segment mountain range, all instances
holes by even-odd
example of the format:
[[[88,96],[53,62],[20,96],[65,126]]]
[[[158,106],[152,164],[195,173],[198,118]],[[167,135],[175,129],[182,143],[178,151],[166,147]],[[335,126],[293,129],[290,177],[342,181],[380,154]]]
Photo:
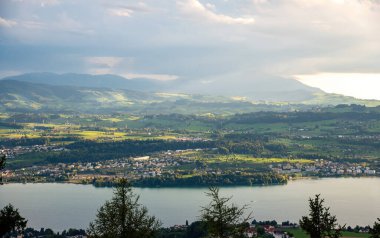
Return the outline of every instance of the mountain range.
[[[44,111],[55,112],[68,111],[92,113],[126,112],[133,113],[143,113],[147,114],[162,113],[233,113],[247,112],[265,110],[291,110],[318,105],[359,104],[370,106],[380,105],[380,101],[361,100],[334,94],[328,94],[307,86],[301,87],[297,84],[293,86],[293,91],[288,89],[276,92],[263,90],[250,96],[240,95],[219,94],[214,93],[209,95],[196,93],[182,93],[181,88],[176,86],[178,82],[137,79],[128,79],[115,75],[62,74],[44,73],[32,73],[9,77],[0,80],[0,111]]]
[[[224,96],[230,97],[235,96],[241,96],[251,100],[259,101],[259,100],[275,102],[282,101],[294,102],[307,100],[313,98],[313,93],[322,92],[318,89],[314,88],[305,85],[295,80],[290,79],[264,76],[262,80],[256,79],[250,83],[243,83],[238,80],[222,82],[191,80],[174,80],[164,81],[140,78],[129,79],[116,75],[107,74],[103,75],[77,74],[72,73],[62,74],[48,73],[31,73],[3,78],[6,80],[14,80],[32,83],[38,83],[52,85],[57,85],[83,87],[103,88],[116,89],[123,89],[147,92],[166,92],[177,93],[198,94]]]

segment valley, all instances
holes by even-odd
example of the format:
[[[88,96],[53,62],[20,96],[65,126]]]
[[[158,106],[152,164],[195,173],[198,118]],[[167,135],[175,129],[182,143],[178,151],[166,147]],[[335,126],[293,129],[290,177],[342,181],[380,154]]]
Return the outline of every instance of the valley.
[[[59,182],[88,183],[100,186],[112,186],[114,180],[120,177],[127,177],[138,186],[156,187],[175,186],[203,186],[216,185],[220,186],[243,185],[284,184],[290,179],[300,177],[341,177],[378,176],[380,169],[379,157],[380,151],[379,140],[380,136],[379,107],[368,107],[356,105],[340,105],[331,107],[316,107],[307,111],[269,112],[259,112],[229,115],[219,115],[210,113],[197,115],[171,114],[161,114],[149,115],[116,113],[112,114],[91,114],[13,113],[9,112],[1,114],[0,130],[1,152],[8,157],[7,171],[2,174],[6,181],[25,182]],[[138,161],[141,156],[147,161]]]

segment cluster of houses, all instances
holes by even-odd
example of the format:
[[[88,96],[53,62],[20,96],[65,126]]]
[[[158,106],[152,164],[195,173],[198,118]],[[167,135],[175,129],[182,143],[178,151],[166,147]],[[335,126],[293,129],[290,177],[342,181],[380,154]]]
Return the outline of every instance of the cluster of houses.
[[[288,232],[289,229],[296,229],[300,227],[296,224],[291,223],[287,222],[282,223],[284,224],[265,224],[261,225],[255,224],[251,224],[246,228],[244,233],[246,237],[250,238],[255,237],[261,237],[265,234],[269,234],[276,238],[289,238],[294,237],[292,233]],[[184,232],[188,229],[189,225],[175,225],[168,228],[167,229],[171,231],[180,231]],[[289,225],[285,225],[284,223],[291,224]]]
[[[13,181],[22,182],[43,182],[87,180],[100,177],[112,178],[117,177],[125,177],[131,180],[152,177],[161,176],[162,173],[174,173],[175,168],[182,164],[193,163],[192,161],[186,158],[179,157],[170,153],[164,153],[166,154],[161,154],[156,157],[151,157],[147,156],[134,158],[125,158],[114,160],[109,160],[89,163],[85,162],[69,163],[62,163],[29,167],[13,170],[5,170],[2,174],[4,182],[9,182]]]
[[[152,157],[148,156],[133,158],[125,158],[95,162],[62,163],[45,165],[28,167],[14,170],[8,170],[2,171],[3,182],[44,182],[67,181],[77,182],[80,181],[89,181],[95,178],[107,178],[112,179],[118,177],[124,177],[130,180],[157,177],[166,174],[178,174],[185,175],[191,173],[201,175],[219,175],[224,173],[220,168],[211,168],[199,161],[195,161],[197,165],[190,171],[180,170],[180,166],[188,164],[194,164],[194,159],[187,156],[188,152],[196,152],[203,149],[189,149],[187,150],[168,151],[156,154]],[[309,176],[319,176],[323,177],[334,176],[373,176],[380,175],[376,170],[363,163],[335,162],[320,159],[312,163],[273,163],[268,166],[273,172],[281,174]],[[13,159],[15,155],[36,151],[61,151],[66,149],[55,145],[35,145],[33,146],[18,146],[11,149],[0,149],[0,153],[6,155],[8,159]],[[235,171],[237,175],[241,171]]]
[[[269,234],[276,238],[289,238],[293,237],[292,234],[285,231],[282,228],[273,226],[271,225],[263,225],[262,228],[264,233]],[[258,230],[256,226],[254,225],[250,225],[250,226],[246,231],[246,237],[250,238],[253,237],[258,237]]]
[[[357,163],[349,163],[347,162],[343,163],[339,163],[330,161],[322,160],[317,160],[316,162],[311,164],[307,163],[293,163],[295,164],[287,163],[282,163],[275,165],[270,165],[270,167],[274,172],[282,174],[301,174],[305,176],[311,175],[328,176],[337,176],[342,175],[357,176],[366,175],[373,176],[379,174],[376,170],[369,167],[369,166]]]
[[[3,147],[0,147],[0,154],[1,154],[5,155],[8,159],[12,159],[16,157],[18,155],[33,152],[40,152],[57,151],[61,151],[68,150],[63,147],[56,145],[33,145],[31,146],[18,146],[7,148]]]

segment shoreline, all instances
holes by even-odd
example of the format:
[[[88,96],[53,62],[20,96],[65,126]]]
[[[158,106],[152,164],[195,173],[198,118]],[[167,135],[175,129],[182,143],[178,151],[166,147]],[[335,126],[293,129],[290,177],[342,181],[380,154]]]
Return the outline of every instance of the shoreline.
[[[132,184],[132,188],[153,188],[151,189],[158,188],[187,188],[191,189],[196,188],[207,188],[212,186],[216,186],[222,188],[243,187],[241,188],[248,187],[264,187],[283,186],[287,185],[289,182],[305,180],[312,180],[335,179],[350,179],[373,178],[380,178],[379,174],[372,176],[327,176],[323,177],[315,176],[303,176],[291,177],[284,183],[259,184],[245,185],[234,184],[228,185],[217,185],[213,184],[207,185],[201,186],[203,185],[196,185],[192,186],[180,185],[145,186],[137,186]],[[48,181],[26,182],[17,182],[11,181],[13,182],[4,182],[0,184],[0,185],[15,184],[62,184],[85,185],[90,185],[96,188],[111,188],[115,187],[115,183],[111,183],[111,185],[96,185],[93,183],[84,183],[73,181]]]

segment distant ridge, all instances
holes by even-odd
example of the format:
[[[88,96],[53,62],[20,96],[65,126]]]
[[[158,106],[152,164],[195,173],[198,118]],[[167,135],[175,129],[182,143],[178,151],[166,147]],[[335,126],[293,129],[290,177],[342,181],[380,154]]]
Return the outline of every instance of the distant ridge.
[[[320,89],[312,88],[292,79],[263,76],[254,80],[248,85],[241,87],[241,83],[234,83],[234,80],[227,82],[227,86],[223,83],[214,82],[205,84],[200,81],[194,80],[181,80],[163,81],[140,78],[132,79],[128,79],[121,76],[109,74],[100,75],[82,74],[71,73],[61,74],[43,72],[45,73],[30,73],[3,78],[3,80],[14,80],[32,83],[38,83],[52,85],[57,85],[83,87],[118,89],[123,89],[148,92],[168,92],[209,95],[222,96],[228,97],[235,96],[243,96],[251,100],[260,101],[260,100],[274,102],[283,101],[294,102],[298,102],[312,99],[315,92],[320,92]]]
[[[83,87],[55,85],[50,85],[37,83],[33,83],[14,80],[0,80],[0,110],[7,111],[57,111],[64,110],[88,112],[93,112],[102,111],[110,109],[124,108],[137,103],[141,104],[158,100],[159,97],[151,93],[139,92],[130,90]]]
[[[27,82],[32,83],[36,83],[52,85],[74,86],[79,87],[92,87],[99,88],[120,89],[124,89],[142,91],[159,91],[165,89],[169,85],[165,82],[156,80],[142,79],[127,79],[121,76],[109,74],[100,75],[82,74],[70,73],[60,74],[45,72],[40,73],[30,73],[7,77],[3,78],[3,80],[14,80]]]
[[[193,114],[214,113],[227,114],[249,112],[259,109],[249,102],[243,101],[237,101],[223,97],[169,93],[159,93],[145,92],[122,89],[118,89],[87,87],[52,85],[5,79],[0,81],[0,111],[9,112],[42,112],[57,113],[70,112],[93,113],[118,113],[157,114],[170,114],[174,113]]]
[[[362,100],[335,94],[328,94],[316,89],[302,85],[289,79],[280,82],[284,83],[290,82],[288,89],[283,85],[278,85],[270,91],[258,90],[266,87],[263,82],[257,84],[257,88],[253,89],[248,87],[246,93],[232,90],[223,94],[207,94],[207,89],[213,90],[211,86],[203,86],[204,90],[190,89],[182,82],[167,82],[144,79],[128,79],[115,75],[97,75],[81,74],[29,73],[5,78],[0,81],[0,110],[7,111],[58,111],[62,110],[77,111],[92,113],[120,111],[124,112],[151,113],[214,113],[235,113],[265,110],[285,110],[300,109],[316,105],[323,106],[343,104],[358,104],[370,106],[380,106],[380,101],[372,100]],[[275,84],[279,79],[273,78],[267,82]]]

